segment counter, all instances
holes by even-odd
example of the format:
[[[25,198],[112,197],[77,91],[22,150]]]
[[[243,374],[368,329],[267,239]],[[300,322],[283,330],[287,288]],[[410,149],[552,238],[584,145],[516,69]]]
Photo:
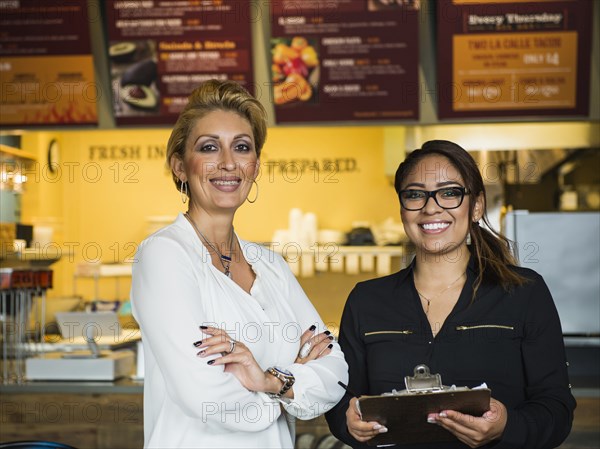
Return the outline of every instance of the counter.
[[[0,385],[0,393],[2,396],[10,394],[143,394],[143,381],[132,380],[128,378],[123,378],[113,382],[99,381],[92,382],[88,381],[73,382],[51,381],[53,382],[33,381],[26,382],[23,384],[16,384]]]
[[[141,448],[143,444],[143,403],[142,394],[143,384],[125,379],[115,382],[30,382],[20,385],[4,385],[0,387],[0,404],[1,414],[0,441],[36,440],[49,440],[69,444],[79,449],[92,448]]]
[[[79,449],[143,448],[143,382],[125,378],[112,382],[26,382],[20,385],[0,385],[0,442],[37,439],[49,440],[69,444]],[[324,416],[310,421],[297,421],[296,431],[298,439],[304,444],[308,441],[317,443],[325,438],[331,439]]]
[[[0,442],[30,439],[45,439],[69,444],[79,449],[138,448],[143,447],[143,382],[126,378],[111,382],[27,382],[21,385],[0,385]],[[561,448],[594,449],[600,439],[600,388],[574,388],[573,392],[578,402],[572,434]],[[331,439],[324,417],[307,421],[296,421],[297,447],[319,449],[332,446],[325,443]]]

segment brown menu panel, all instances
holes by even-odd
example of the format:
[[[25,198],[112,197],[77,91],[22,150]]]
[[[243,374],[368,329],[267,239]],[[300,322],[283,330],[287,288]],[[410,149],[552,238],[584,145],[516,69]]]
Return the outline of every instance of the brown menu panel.
[[[507,0],[484,1],[480,0],[439,0],[438,5],[438,112],[440,118],[472,118],[502,116],[575,116],[589,114],[589,74],[590,70],[592,1],[586,0],[537,0],[533,1]]]
[[[173,124],[187,102],[187,97],[196,86],[209,79],[230,79],[236,81],[253,91],[253,77],[251,43],[251,2],[244,0],[166,0],[157,1],[107,0],[106,7],[113,106],[116,124]]]
[[[93,61],[91,53],[89,24],[94,18],[88,15],[87,0],[47,0],[42,2],[37,0],[1,0],[0,5],[0,79],[1,93],[0,126],[27,126],[97,124],[96,100],[101,93],[95,83]]]
[[[271,68],[272,98],[277,122],[369,121],[376,120],[417,120],[419,115],[418,53],[418,0],[390,1],[375,0],[361,1],[340,0],[326,1],[294,1],[280,0],[271,3]]]

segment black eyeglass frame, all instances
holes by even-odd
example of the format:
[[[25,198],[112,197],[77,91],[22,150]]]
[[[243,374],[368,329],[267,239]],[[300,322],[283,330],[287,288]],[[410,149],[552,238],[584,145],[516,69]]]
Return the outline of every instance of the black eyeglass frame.
[[[464,200],[465,195],[469,195],[471,193],[466,187],[458,186],[450,186],[431,191],[419,189],[405,189],[398,192],[399,199],[402,207],[408,211],[418,211],[423,209],[427,204],[430,198],[433,198],[436,204],[441,208],[445,210],[450,210],[455,209],[461,206]],[[441,205],[438,201],[437,197],[437,193],[448,189],[455,189],[461,192],[462,195],[458,204],[458,205],[450,207],[445,207]],[[419,208],[408,208],[404,203],[402,198],[402,194],[406,192],[420,192],[425,194],[425,203]]]

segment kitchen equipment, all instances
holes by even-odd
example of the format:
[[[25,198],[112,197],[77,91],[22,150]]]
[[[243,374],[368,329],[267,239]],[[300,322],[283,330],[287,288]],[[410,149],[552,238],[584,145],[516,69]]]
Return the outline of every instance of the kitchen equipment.
[[[82,346],[86,344],[87,340],[92,339],[102,348],[120,346],[127,344],[132,344],[141,338],[141,334],[139,330],[130,328],[122,329],[117,312],[56,312],[56,319],[60,329],[62,338],[61,342],[76,346]]]
[[[111,381],[133,373],[135,361],[134,351],[129,350],[121,350],[117,351],[101,351],[99,356],[94,356],[88,352],[76,352],[68,353],[60,352],[48,353],[43,357],[35,357],[26,359],[26,376],[28,380],[99,381]]]
[[[374,246],[375,242],[373,234],[369,227],[354,227],[347,235],[347,239],[348,245],[353,246],[360,246],[364,245],[369,246]]]
[[[16,226],[16,238],[19,239],[25,240],[26,244],[25,247],[31,246],[31,242],[33,238],[33,225],[28,225],[17,223]]]
[[[53,274],[51,270],[43,268],[0,268],[0,323],[2,327],[1,341],[2,355],[2,380],[3,384],[14,383],[22,383],[24,376],[24,369],[23,362],[30,352],[26,345],[27,341],[39,336],[39,343],[43,344],[45,336],[45,304],[46,290],[52,287]],[[29,323],[32,315],[39,318],[31,333]],[[34,297],[41,297],[40,302],[34,301]],[[37,346],[33,345],[34,353]]]
[[[504,227],[506,236],[515,243],[514,250],[522,266],[532,268],[543,276],[551,292],[560,316],[563,332],[567,335],[600,335],[600,212],[539,212],[533,213],[523,210],[517,210],[506,214]]]

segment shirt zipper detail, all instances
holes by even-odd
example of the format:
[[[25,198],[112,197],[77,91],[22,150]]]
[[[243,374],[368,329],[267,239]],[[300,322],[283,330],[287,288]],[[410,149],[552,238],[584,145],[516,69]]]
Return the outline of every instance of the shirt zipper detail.
[[[514,330],[514,326],[498,325],[491,324],[488,324],[484,325],[462,326],[457,326],[456,329],[457,330],[461,331],[468,330],[486,328],[497,328],[501,329]]]
[[[413,334],[413,331],[409,330],[402,330],[398,331],[380,331],[368,332],[363,335],[366,336],[382,334],[399,334],[408,335]]]

